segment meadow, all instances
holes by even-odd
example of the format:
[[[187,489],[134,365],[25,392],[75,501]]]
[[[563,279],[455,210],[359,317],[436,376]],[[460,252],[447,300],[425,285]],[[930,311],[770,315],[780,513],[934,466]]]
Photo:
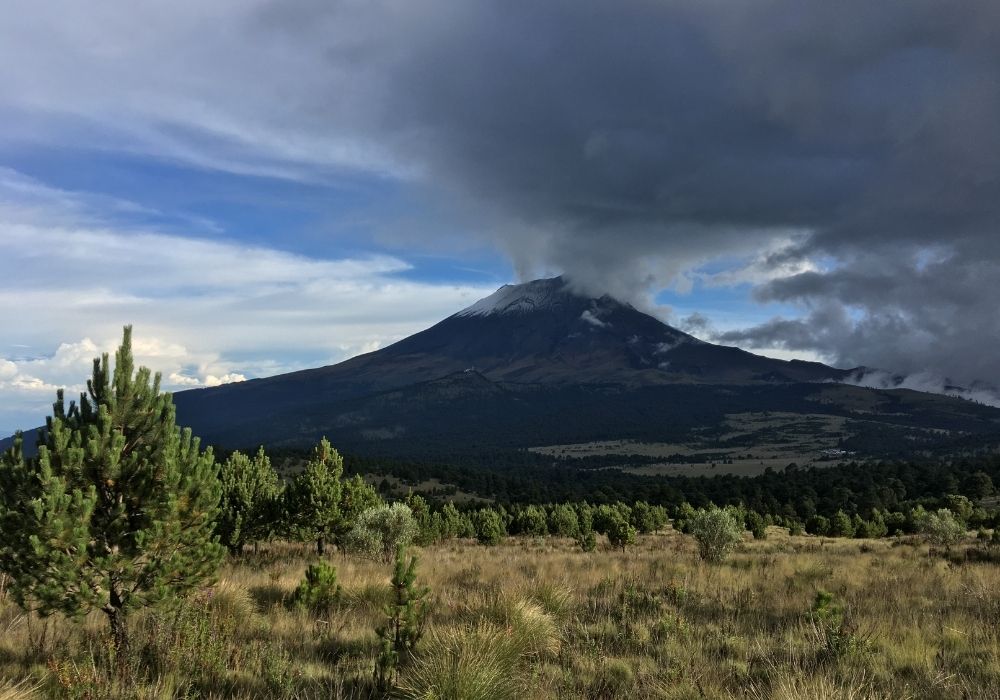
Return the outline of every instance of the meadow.
[[[0,699],[42,698],[362,698],[383,696],[421,698],[818,698],[1000,698],[1000,567],[965,554],[983,550],[971,539],[947,552],[934,551],[914,537],[859,540],[790,536],[783,528],[771,527],[765,540],[748,540],[722,564],[701,562],[692,538],[669,529],[644,536],[624,552],[602,545],[586,553],[570,538],[507,538],[493,547],[457,539],[410,551],[418,555],[417,584],[430,587],[430,610],[414,653],[387,691],[374,686],[373,672],[380,645],[375,630],[386,621],[391,565],[351,555],[330,554],[325,559],[336,567],[340,593],[332,607],[321,612],[292,604],[293,593],[316,554],[308,545],[274,542],[225,563],[215,584],[168,608],[142,610],[129,621],[134,635],[127,659],[116,659],[101,612],[76,622],[57,616],[44,619],[24,613],[0,590]]]

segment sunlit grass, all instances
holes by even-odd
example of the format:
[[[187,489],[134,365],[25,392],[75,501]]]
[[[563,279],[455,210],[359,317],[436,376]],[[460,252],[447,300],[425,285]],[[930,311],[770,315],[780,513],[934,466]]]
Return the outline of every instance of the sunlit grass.
[[[401,671],[398,692],[408,697],[755,698],[1000,698],[1000,568],[996,564],[948,561],[920,544],[792,537],[774,528],[766,541],[748,542],[722,565],[704,565],[690,540],[674,531],[643,537],[632,550],[583,553],[571,540],[508,540],[493,549],[470,542],[449,542],[421,551],[417,582],[431,587],[434,601],[427,631],[411,663]],[[104,619],[96,612],[78,623],[23,614],[9,598],[0,599],[0,700],[34,697],[100,698],[205,697],[379,697],[372,682],[378,640],[375,631],[385,620],[390,567],[364,559],[330,555],[343,591],[335,605],[319,614],[292,604],[291,596],[314,556],[307,545],[276,543],[223,567],[217,584],[169,611],[144,611],[131,617],[134,658],[113,673]],[[822,623],[810,615],[818,591],[829,591],[844,616]]]

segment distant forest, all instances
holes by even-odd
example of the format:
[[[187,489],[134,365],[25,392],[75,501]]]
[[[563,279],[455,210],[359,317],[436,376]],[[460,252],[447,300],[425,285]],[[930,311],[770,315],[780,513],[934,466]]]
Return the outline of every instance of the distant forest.
[[[994,520],[996,484],[1000,483],[1000,455],[986,455],[957,459],[852,462],[826,467],[799,467],[793,464],[781,472],[770,470],[756,476],[715,475],[711,476],[642,476],[611,469],[580,468],[576,461],[554,467],[551,458],[522,451],[520,465],[490,468],[488,455],[476,464],[447,465],[345,455],[345,472],[392,476],[414,486],[434,478],[446,485],[427,495],[432,502],[445,503],[458,490],[488,498],[498,505],[585,502],[596,504],[642,501],[674,510],[686,503],[695,507],[737,505],[779,518],[793,518],[805,523],[816,515],[831,518],[840,512],[869,519],[875,511],[904,513],[919,505],[929,509],[949,506],[949,497],[962,496],[979,505],[978,520]],[[275,462],[292,471],[305,454],[293,451],[270,451]],[[504,454],[501,463],[510,464],[510,454]]]

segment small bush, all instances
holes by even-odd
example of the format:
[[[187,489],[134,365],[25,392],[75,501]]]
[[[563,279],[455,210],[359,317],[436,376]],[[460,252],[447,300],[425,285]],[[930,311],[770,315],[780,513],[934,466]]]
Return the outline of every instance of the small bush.
[[[814,637],[818,640],[822,655],[834,659],[839,659],[862,650],[865,646],[848,611],[835,601],[833,594],[825,591],[817,591],[809,615]]]
[[[717,508],[713,508],[706,510],[699,510],[689,520],[691,532],[698,544],[699,554],[703,560],[715,563],[723,561],[743,540],[743,529],[741,524],[727,511]]]
[[[613,658],[606,660],[600,671],[597,681],[592,689],[595,695],[602,697],[627,697],[635,685],[635,673],[631,665],[626,660]]]
[[[318,613],[327,612],[338,602],[341,592],[340,587],[337,583],[336,569],[324,561],[320,561],[315,564],[310,565],[306,571],[305,577],[294,592],[292,600],[294,604]]]
[[[429,610],[428,596],[430,588],[415,586],[417,557],[410,557],[408,564],[401,546],[397,551],[394,571],[390,584],[393,599],[387,609],[388,617],[385,623],[377,632],[381,641],[381,652],[376,660],[375,673],[376,685],[385,689],[394,681],[400,666],[409,660],[421,636]]]

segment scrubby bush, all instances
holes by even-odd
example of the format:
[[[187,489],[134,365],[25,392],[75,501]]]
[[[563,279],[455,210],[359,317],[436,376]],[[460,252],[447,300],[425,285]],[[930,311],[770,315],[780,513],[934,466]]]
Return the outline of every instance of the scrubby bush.
[[[346,539],[346,545],[348,550],[386,562],[391,562],[398,548],[407,547],[417,535],[419,528],[411,510],[407,505],[396,503],[391,505],[381,505],[363,512],[356,520]]]
[[[632,513],[632,509],[623,503],[618,502],[613,504],[603,504],[599,506],[594,510],[593,519],[593,528],[596,532],[607,535],[610,529],[615,526],[618,521],[623,520],[627,523],[631,523]]]
[[[825,536],[829,534],[830,528],[830,523],[829,519],[821,515],[813,515],[807,520],[805,528],[808,534],[820,536]]]
[[[426,546],[434,543],[442,539],[444,526],[443,518],[440,512],[433,511],[429,503],[423,496],[409,492],[403,502],[411,511],[417,526],[416,534],[412,540],[416,544]]]
[[[676,509],[674,513],[674,528],[684,534],[691,534],[691,521],[697,512],[689,502],[682,502]]]
[[[956,519],[964,525],[972,518],[975,509],[974,505],[969,498],[963,495],[950,494],[945,497],[945,503],[946,507],[953,515]]]
[[[632,526],[640,533],[647,534],[652,532],[658,529],[658,520],[653,508],[647,502],[640,501],[635,503],[632,508],[631,521]]]
[[[743,526],[731,513],[716,507],[696,511],[689,519],[690,529],[698,544],[699,554],[702,559],[709,562],[721,562],[743,541]]]
[[[373,508],[383,505],[383,501],[374,487],[366,483],[361,475],[356,475],[343,481],[341,485],[340,510],[340,520],[335,530],[335,534],[338,544],[342,544],[347,538],[350,531],[361,514]]]
[[[441,511],[442,521],[441,532],[440,534],[443,539],[468,536],[468,519],[453,504],[449,502],[442,507]]]
[[[589,504],[585,502],[576,505],[575,509],[578,521],[580,534],[583,535],[594,530],[594,508]]]
[[[941,546],[949,547],[960,541],[966,534],[965,528],[961,521],[949,509],[940,509],[933,513],[928,513],[922,520],[920,531],[928,541]]]

